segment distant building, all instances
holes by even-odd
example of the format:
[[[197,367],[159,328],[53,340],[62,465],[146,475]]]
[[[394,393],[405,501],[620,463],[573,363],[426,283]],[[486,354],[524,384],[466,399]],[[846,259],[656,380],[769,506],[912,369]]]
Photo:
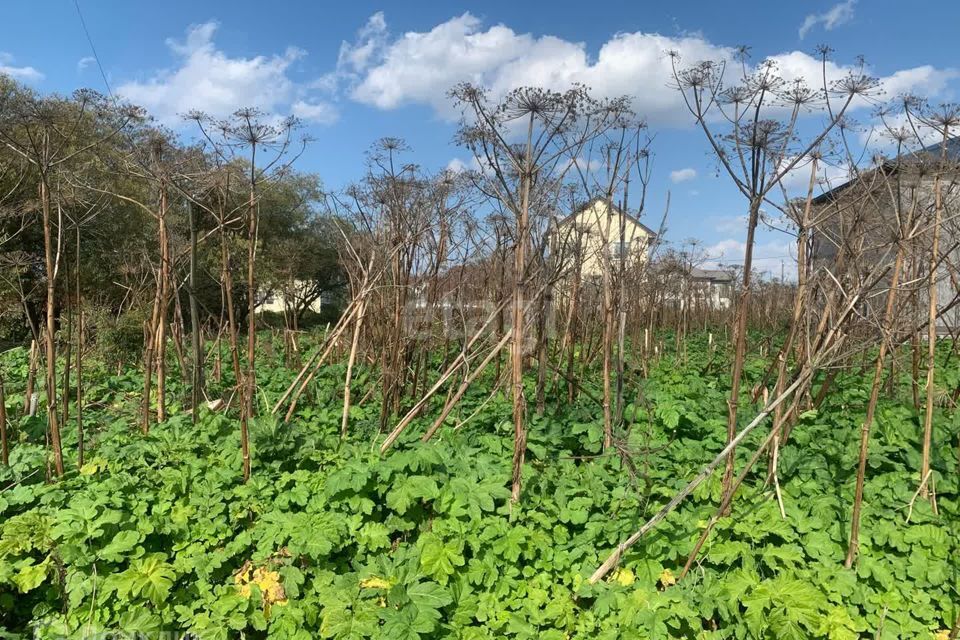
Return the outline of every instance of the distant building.
[[[947,168],[943,172],[940,143],[933,144],[916,153],[903,155],[862,174],[861,179],[848,181],[816,197],[812,202],[818,216],[827,220],[813,231],[813,264],[834,262],[845,230],[850,228],[855,217],[859,216],[865,246],[888,246],[897,224],[897,214],[914,207],[918,216],[931,217],[935,206],[935,181],[937,173],[941,172],[941,189],[943,210],[940,243],[942,261],[937,276],[938,307],[945,310],[937,321],[940,334],[955,333],[960,329],[960,305],[954,304],[959,288],[955,270],[960,263],[960,245],[954,220],[960,210],[960,136],[946,141]],[[913,278],[917,296],[919,314],[916,322],[924,322],[927,314],[927,283],[928,258],[917,263],[921,273],[901,278],[901,283]],[[930,235],[928,231],[920,246],[929,251]],[[891,178],[896,178],[895,188],[891,188]]]
[[[613,262],[614,269],[619,266],[621,255],[632,265],[646,263],[649,258],[649,250],[656,238],[656,233],[630,214],[626,213],[606,199],[597,197],[592,199],[559,222],[553,241],[553,251],[567,263],[571,263],[579,258],[581,274],[586,277],[597,277],[603,274],[603,257],[606,252]],[[624,232],[621,241],[621,224]]]
[[[334,302],[333,291],[315,292],[315,284],[311,281],[295,281],[292,286],[292,290],[288,292],[280,288],[272,289],[263,293],[263,300],[257,308],[258,313],[274,313],[282,315],[286,313],[300,313],[307,309],[315,313],[319,314],[325,306]]]
[[[718,311],[726,310],[732,306],[736,285],[736,273],[731,269],[705,269],[688,265],[676,260],[667,259],[653,263],[649,276],[652,284],[659,292],[662,302],[668,306],[684,310],[696,309]]]
[[[691,289],[693,304],[699,304],[714,309],[727,309],[732,305],[735,285],[735,274],[732,270],[716,269],[702,269],[694,267],[690,271]]]

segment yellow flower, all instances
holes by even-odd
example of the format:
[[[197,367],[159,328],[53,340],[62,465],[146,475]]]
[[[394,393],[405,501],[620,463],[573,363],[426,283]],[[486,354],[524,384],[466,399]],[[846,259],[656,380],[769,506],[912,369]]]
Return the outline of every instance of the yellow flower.
[[[950,630],[945,629],[937,632],[934,636],[934,640],[950,640]]]
[[[393,586],[391,582],[385,579],[375,576],[360,581],[359,586],[366,589],[388,589]]]
[[[280,574],[264,566],[257,567],[252,569],[250,563],[245,563],[234,577],[240,595],[246,598],[250,597],[253,585],[257,586],[261,595],[265,616],[269,617],[271,607],[286,604],[287,598],[284,589],[280,581]]]
[[[675,585],[677,581],[675,577],[670,569],[664,569],[660,575],[659,578],[660,583],[665,587]]]
[[[636,577],[633,571],[625,568],[621,568],[614,573],[613,578],[620,586],[631,586],[635,581]]]

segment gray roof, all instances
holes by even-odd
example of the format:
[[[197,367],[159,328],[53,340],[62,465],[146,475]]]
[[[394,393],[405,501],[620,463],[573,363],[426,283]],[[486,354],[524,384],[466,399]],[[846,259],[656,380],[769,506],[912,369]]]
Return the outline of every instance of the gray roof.
[[[900,157],[907,161],[918,162],[930,162],[938,160],[941,155],[941,142],[937,142],[923,148],[916,152],[904,152]],[[814,198],[812,202],[818,205],[831,200],[855,183],[857,179],[852,179],[825,192]],[[945,145],[946,159],[951,162],[956,163],[960,162],[960,135],[947,139]],[[886,171],[895,171],[899,164],[893,160],[888,160],[877,168]]]

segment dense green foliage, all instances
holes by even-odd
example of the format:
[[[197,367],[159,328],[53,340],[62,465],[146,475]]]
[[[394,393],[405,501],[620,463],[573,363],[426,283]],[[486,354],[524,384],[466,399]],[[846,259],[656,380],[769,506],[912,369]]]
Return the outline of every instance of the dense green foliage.
[[[861,557],[853,571],[842,568],[866,385],[861,375],[843,375],[821,411],[805,413],[781,453],[781,479],[787,516],[782,520],[761,466],[746,484],[730,518],[719,523],[693,572],[674,585],[675,576],[720,499],[718,473],[627,555],[608,581],[590,587],[585,580],[613,547],[681,488],[724,443],[726,367],[702,345],[691,345],[683,362],[665,358],[656,365],[628,413],[635,417],[625,438],[627,457],[600,454],[600,407],[586,396],[574,406],[548,405],[545,416],[532,418],[523,502],[511,508],[509,498],[511,432],[509,400],[478,383],[437,439],[424,446],[412,432],[382,460],[373,450],[378,414],[364,405],[352,409],[351,436],[343,443],[339,437],[341,364],[328,367],[294,420],[287,426],[266,415],[253,422],[254,477],[243,485],[236,421],[224,415],[205,413],[197,426],[182,409],[144,438],[135,427],[141,374],[90,371],[86,417],[91,434],[86,465],[55,484],[44,483],[43,424],[35,418],[16,418],[10,469],[0,469],[0,631],[0,637],[78,637],[97,630],[189,630],[200,638],[371,638],[409,639],[454,638],[926,638],[951,625],[958,611],[957,415],[938,408],[934,460],[939,516],[921,499],[905,522],[918,480],[920,421],[911,404],[884,398],[870,450]],[[20,349],[2,356],[11,411],[21,403],[26,356]],[[263,360],[259,370],[263,407],[273,402],[295,373]],[[762,363],[754,361],[747,376],[759,379]],[[740,453],[742,463],[758,440],[759,433]],[[956,384],[956,362],[943,375]]]

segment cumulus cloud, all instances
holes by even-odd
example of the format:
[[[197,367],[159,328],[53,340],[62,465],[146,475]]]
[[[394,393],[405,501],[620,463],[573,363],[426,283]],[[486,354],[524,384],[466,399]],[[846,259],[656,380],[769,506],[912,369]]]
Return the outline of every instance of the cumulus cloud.
[[[326,86],[336,86],[355,101],[386,110],[410,104],[428,105],[443,119],[452,120],[459,114],[446,92],[457,83],[467,81],[487,87],[495,99],[517,86],[532,85],[562,90],[577,82],[586,85],[599,97],[632,96],[634,109],[654,126],[674,126],[690,124],[691,119],[678,92],[672,86],[672,69],[668,51],[677,52],[683,65],[705,60],[731,63],[735,55],[733,48],[713,43],[700,34],[672,36],[640,32],[614,34],[594,54],[581,42],[573,42],[550,35],[521,34],[503,23],[489,26],[468,12],[424,30],[391,35],[383,12],[374,14],[358,32],[355,42],[341,44],[336,70],[324,79]],[[880,79],[882,88],[890,95],[913,92],[931,95],[941,91],[956,72],[927,65],[899,71]],[[771,56],[785,79],[805,78],[813,86],[821,85],[821,60],[801,51],[790,51]],[[830,61],[826,68],[828,81],[839,80],[853,69]],[[831,28],[839,23],[840,17],[820,20]],[[857,108],[868,106],[865,99]]]
[[[354,44],[343,40],[340,47],[337,65],[338,70],[342,72],[361,72],[366,70],[387,44],[387,26],[384,13],[380,11],[372,15],[364,26],[357,33],[357,40]]]
[[[562,90],[577,82],[590,86],[597,95],[610,97],[629,93],[642,95],[634,106],[649,119],[656,122],[686,120],[675,91],[669,87],[670,61],[666,54],[667,50],[677,50],[689,60],[731,59],[731,48],[715,46],[699,36],[670,37],[642,33],[618,34],[603,44],[596,56],[589,55],[585,44],[547,35],[538,37],[517,32],[502,23],[485,28],[480,19],[467,12],[422,32],[408,32],[394,38],[389,36],[382,14],[376,14],[361,32],[356,42],[341,46],[338,68],[342,76],[349,72],[356,74],[347,92],[354,100],[387,110],[408,104],[426,104],[448,120],[457,113],[446,92],[458,82],[468,81],[485,86],[495,95],[501,95],[518,86],[535,85]]]
[[[293,62],[305,55],[302,50],[290,46],[281,54],[231,57],[216,47],[213,39],[218,25],[212,21],[189,27],[183,40],[169,39],[165,42],[177,61],[176,67],[162,70],[147,79],[127,82],[118,86],[117,93],[134,103],[143,106],[162,123],[173,126],[179,123],[181,114],[196,109],[217,117],[224,117],[242,107],[254,107],[270,113],[296,111],[305,119],[327,123],[335,119],[333,106],[314,101],[308,102],[302,98],[303,89],[289,77],[288,72]]]
[[[694,179],[697,175],[696,169],[691,168],[685,168],[677,170],[671,171],[669,175],[670,179],[673,183],[680,183]]]
[[[876,95],[882,98],[893,98],[909,94],[931,97],[940,94],[947,88],[950,81],[956,79],[960,73],[954,68],[938,68],[931,65],[923,65],[916,67],[899,70],[885,76],[877,76],[878,85]],[[788,82],[803,80],[810,86],[814,88],[822,87],[824,76],[828,85],[841,81],[851,73],[860,73],[851,66],[839,64],[833,61],[825,62],[799,50],[769,56],[767,59],[775,63],[778,75]],[[852,104],[853,109],[874,108],[876,103],[868,97],[857,96]],[[871,70],[868,68],[863,71],[869,75]]]
[[[848,22],[853,19],[856,0],[846,0],[835,5],[825,12],[820,14],[810,14],[806,16],[799,29],[799,36],[802,40],[811,29],[819,24],[823,25],[823,28],[828,31]]]
[[[0,74],[6,75],[16,80],[23,82],[38,82],[44,78],[44,74],[31,66],[16,66],[14,57],[10,54],[5,52],[0,52]]]

